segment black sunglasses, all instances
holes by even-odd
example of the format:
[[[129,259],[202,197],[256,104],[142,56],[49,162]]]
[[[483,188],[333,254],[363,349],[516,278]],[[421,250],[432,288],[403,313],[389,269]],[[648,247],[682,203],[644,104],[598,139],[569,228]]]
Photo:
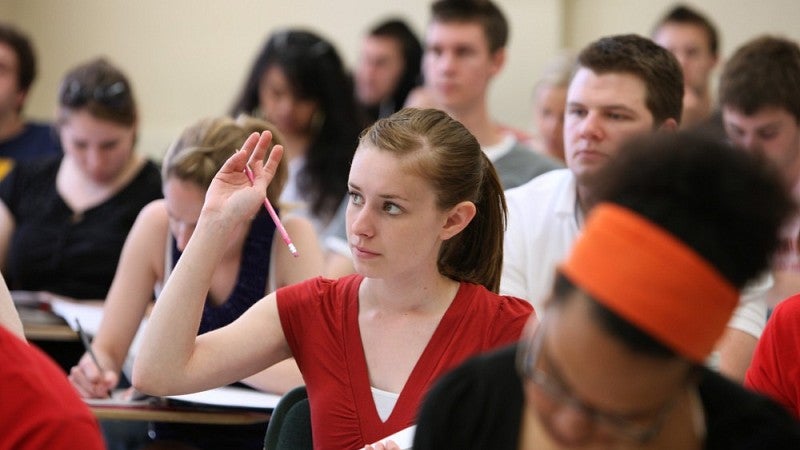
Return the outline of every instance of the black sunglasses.
[[[107,85],[97,85],[93,89],[83,85],[78,80],[72,80],[68,85],[62,95],[61,102],[63,106],[74,108],[80,107],[85,105],[91,101],[94,101],[110,108],[118,109],[130,103],[130,98],[126,85],[121,81],[117,81]]]

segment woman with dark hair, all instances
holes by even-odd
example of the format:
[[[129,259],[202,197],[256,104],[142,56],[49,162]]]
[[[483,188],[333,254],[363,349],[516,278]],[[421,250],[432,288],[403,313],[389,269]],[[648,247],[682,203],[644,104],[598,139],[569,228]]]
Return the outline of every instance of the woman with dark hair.
[[[281,200],[288,208],[295,204],[304,211],[322,236],[346,194],[349,167],[363,124],[352,96],[352,83],[337,52],[331,43],[312,32],[292,29],[272,34],[258,55],[242,90],[231,111],[233,115],[244,113],[262,117],[276,125],[283,138],[289,175]]]
[[[420,412],[414,450],[453,448],[533,449],[548,448],[713,449],[800,449],[800,425],[775,403],[748,391],[704,366],[736,306],[740,288],[764,271],[778,243],[778,229],[793,207],[774,170],[764,160],[706,138],[680,134],[676,136],[657,135],[628,145],[598,176],[601,203],[594,208],[576,245],[558,270],[557,281],[538,323],[533,320],[520,344],[469,361],[446,376],[430,392]]]

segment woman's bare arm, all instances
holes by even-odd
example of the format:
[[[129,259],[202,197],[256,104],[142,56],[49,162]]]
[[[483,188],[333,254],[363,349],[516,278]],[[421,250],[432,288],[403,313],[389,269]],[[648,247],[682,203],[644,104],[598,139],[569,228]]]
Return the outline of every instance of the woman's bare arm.
[[[3,277],[0,275],[0,326],[4,327],[24,341],[25,339],[23,327],[19,316],[13,303],[10,293]]]
[[[78,363],[70,370],[70,380],[83,397],[106,397],[109,391],[117,385],[119,375],[133,340],[153,296],[153,288],[156,282],[163,277],[163,257],[169,231],[166,208],[163,200],[156,200],[143,208],[127,237],[113,281],[103,307],[103,317],[97,334],[92,343],[92,348],[103,370],[99,371],[94,361],[88,354],[84,354]]]
[[[255,134],[246,141],[241,150],[228,159],[209,187],[201,215],[194,233],[154,307],[134,366],[133,385],[145,393],[160,395],[193,392],[223,385],[245,378],[291,356],[281,327],[274,294],[267,295],[231,324],[200,336],[196,335],[213,271],[221,259],[229,236],[261,207],[268,182],[272,178],[283,151],[282,146],[275,146],[265,166],[260,165],[272,135],[266,131],[260,138]],[[248,162],[256,179],[253,186],[243,172]]]

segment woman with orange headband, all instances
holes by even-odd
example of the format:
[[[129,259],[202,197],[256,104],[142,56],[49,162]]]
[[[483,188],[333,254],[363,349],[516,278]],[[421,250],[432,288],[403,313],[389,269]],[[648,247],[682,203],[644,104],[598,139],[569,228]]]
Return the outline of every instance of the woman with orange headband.
[[[681,134],[633,143],[601,174],[602,200],[589,217],[584,233],[561,267],[550,299],[519,344],[469,361],[442,379],[430,392],[420,413],[413,449],[476,448],[508,449],[593,448],[701,449],[800,448],[800,425],[777,405],[704,368],[704,362],[724,330],[743,285],[766,269],[777,244],[777,230],[793,207],[775,175],[760,159],[704,138]]]

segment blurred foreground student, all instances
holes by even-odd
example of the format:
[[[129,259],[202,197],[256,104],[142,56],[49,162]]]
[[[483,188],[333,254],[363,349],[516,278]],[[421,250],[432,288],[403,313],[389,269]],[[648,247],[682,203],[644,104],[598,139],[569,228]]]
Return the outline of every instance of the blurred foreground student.
[[[103,450],[105,446],[94,416],[67,381],[61,369],[41,351],[25,342],[20,323],[4,279],[0,275],[0,357],[3,362],[0,366],[0,449],[37,450],[45,448],[62,449]]]
[[[4,327],[21,339],[25,340],[23,328],[21,321],[7,287],[4,277],[0,273],[0,325]]]
[[[249,139],[242,149],[227,161],[210,186],[194,235],[154,307],[134,368],[133,381],[137,389],[154,394],[192,392],[236,381],[292,356],[302,371],[309,397],[315,448],[356,449],[414,424],[423,393],[442,373],[472,355],[516,340],[532,309],[526,301],[496,295],[502,259],[503,193],[495,171],[473,136],[460,124],[441,111],[404,109],[364,131],[349,176],[350,203],[347,210],[348,235],[357,274],[334,280],[318,278],[270,293],[231,325],[197,337],[195,332],[209,286],[209,276],[223,254],[225,237],[258,209],[281,156],[283,148],[275,146],[266,165],[260,164],[269,143],[269,134]],[[242,172],[248,160],[256,175],[256,185],[252,187]]]
[[[738,290],[765,269],[778,242],[778,230],[793,206],[772,169],[764,161],[704,138],[679,135],[632,143],[603,170],[598,204],[589,215],[585,228],[566,260],[559,266],[555,287],[547,302],[541,323],[532,322],[524,339],[516,345],[466,363],[442,379],[426,399],[420,415],[414,450],[453,448],[532,449],[553,448],[642,449],[800,449],[800,425],[778,405],[747,390],[703,366],[738,303]]]
[[[783,301],[775,308],[757,345],[752,360],[745,377],[745,385],[774,399],[786,407],[795,417],[800,418],[800,293]]]
[[[100,372],[89,354],[85,354],[71,372],[70,379],[84,397],[104,397],[116,386],[134,336],[155,292],[160,291],[182,254],[198,222],[207,188],[222,165],[245,141],[251,133],[274,129],[264,121],[244,116],[236,120],[224,117],[202,120],[187,128],[170,148],[163,160],[164,199],[155,200],[143,209],[126,242],[115,279],[104,307],[104,317],[91,347],[104,370]],[[312,225],[306,219],[296,216],[284,217],[283,223],[302,257],[297,259],[290,253],[266,210],[262,207],[224,238],[224,255],[210,275],[210,288],[204,302],[202,318],[196,333],[202,334],[231,323],[268,292],[322,274],[322,256]],[[199,448],[215,448],[221,445],[235,445],[239,448],[262,448],[266,424],[249,427],[205,427],[158,424],[155,428],[156,440],[172,439],[193,444]],[[265,390],[282,393],[303,383],[294,361],[290,360],[260,375],[254,383]],[[274,181],[265,192],[276,206],[286,177],[285,164],[280,164]]]

